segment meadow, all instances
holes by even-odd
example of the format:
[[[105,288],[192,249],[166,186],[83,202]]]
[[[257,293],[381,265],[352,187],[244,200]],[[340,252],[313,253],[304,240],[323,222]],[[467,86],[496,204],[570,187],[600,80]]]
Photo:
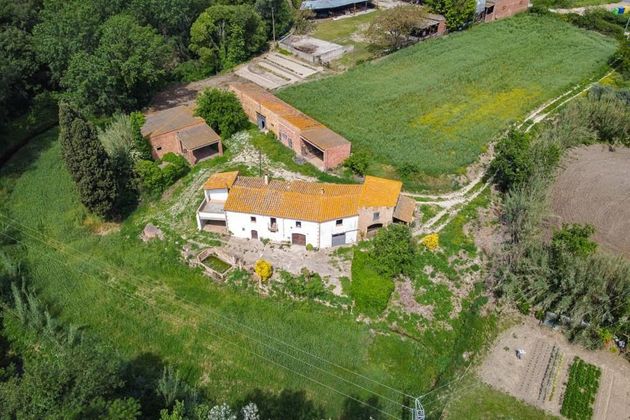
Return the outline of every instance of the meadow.
[[[474,162],[493,138],[541,104],[604,70],[616,47],[615,41],[598,34],[582,30],[553,17],[525,14],[497,22],[475,26],[466,31],[422,42],[378,60],[357,66],[342,74],[280,90],[278,96],[337,131],[352,142],[354,150],[365,150],[373,155],[373,163],[368,170],[371,174],[401,178],[409,189],[447,189],[452,187],[444,175],[463,173],[465,167]]]
[[[121,225],[95,231],[95,222],[80,205],[72,182],[62,163],[56,128],[35,139],[0,171],[0,197],[15,228],[10,231],[23,245],[24,267],[32,281],[31,285],[50,306],[54,315],[95,335],[119,351],[123,358],[136,365],[159,370],[162,364],[174,365],[189,383],[199,386],[204,394],[218,402],[236,403],[258,398],[278,399],[293,411],[312,404],[322,410],[322,417],[355,418],[369,414],[377,418],[407,418],[409,414],[402,405],[409,405],[409,396],[418,395],[454,378],[465,367],[464,352],[478,353],[493,330],[493,322],[480,314],[484,300],[473,301],[445,328],[428,328],[411,338],[381,326],[372,326],[356,321],[356,314],[311,302],[261,296],[253,291],[218,284],[181,262],[181,239],[168,236],[166,240],[145,244],[138,238],[149,214],[158,217],[163,208],[155,203],[141,207]],[[444,400],[437,398],[427,403],[438,410]]]

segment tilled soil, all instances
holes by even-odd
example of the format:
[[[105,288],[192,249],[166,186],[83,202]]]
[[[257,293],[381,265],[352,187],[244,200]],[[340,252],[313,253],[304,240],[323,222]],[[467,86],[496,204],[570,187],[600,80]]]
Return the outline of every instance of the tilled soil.
[[[601,368],[602,374],[594,406],[593,419],[628,419],[630,411],[630,364],[621,357],[606,350],[589,351],[579,346],[570,344],[560,331],[555,331],[547,327],[539,326],[537,321],[531,318],[524,318],[522,323],[507,330],[499,336],[479,370],[479,375],[484,382],[517,398],[559,416],[564,391],[568,376],[568,369],[575,356]],[[550,370],[550,360],[554,348],[558,353],[558,364],[555,372]],[[516,349],[525,350],[525,354],[520,360],[516,356]],[[551,378],[546,379],[551,372]]]
[[[557,224],[568,223],[588,223],[594,226],[596,230],[594,238],[605,250],[630,258],[630,148],[618,147],[613,152],[606,145],[592,145],[571,150],[563,161],[561,170],[551,190],[551,207],[557,218]]]

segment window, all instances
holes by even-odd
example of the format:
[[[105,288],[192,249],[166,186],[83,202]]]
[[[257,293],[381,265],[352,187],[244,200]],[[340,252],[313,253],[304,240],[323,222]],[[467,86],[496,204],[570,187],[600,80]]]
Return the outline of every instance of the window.
[[[375,221],[379,220],[380,216],[380,213],[378,212],[374,212],[373,215],[373,221]]]
[[[250,219],[250,221],[255,223],[256,222],[256,218],[255,216],[251,216]]]
[[[301,228],[301,221],[296,221],[296,226],[297,228]]]
[[[158,151],[162,150],[162,148],[163,147],[159,146],[157,147],[156,148],[157,152]]]
[[[339,226],[343,225],[343,219],[340,219],[336,220],[336,225]]]

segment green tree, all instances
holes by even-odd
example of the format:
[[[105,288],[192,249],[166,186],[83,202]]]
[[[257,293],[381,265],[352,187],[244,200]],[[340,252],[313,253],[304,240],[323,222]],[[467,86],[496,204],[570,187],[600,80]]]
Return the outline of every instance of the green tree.
[[[255,4],[255,8],[258,13],[266,23],[267,35],[267,39],[273,39],[275,34],[276,40],[289,31],[290,28],[293,21],[293,15],[291,7],[287,1],[288,0],[256,0]]]
[[[585,257],[593,254],[597,248],[597,243],[590,239],[595,232],[595,228],[591,225],[571,224],[564,224],[560,230],[556,230],[553,234],[551,244],[552,251],[555,255],[561,252],[567,252],[572,255],[581,257]]]
[[[210,126],[221,135],[223,139],[227,139],[237,132],[248,126],[248,120],[237,98],[232,92],[224,91],[217,89],[206,89],[197,97],[197,106],[195,111],[196,115],[202,117],[206,122]]]
[[[358,175],[363,176],[366,174],[371,160],[371,156],[368,152],[364,151],[353,151],[349,158],[344,161],[344,166],[351,170],[354,173]]]
[[[264,47],[266,40],[265,24],[261,18],[251,7],[243,5],[213,5],[206,9],[191,26],[191,37],[190,50],[196,54],[210,71],[217,72],[234,64],[227,57],[250,57]],[[241,41],[231,41],[234,36],[244,39],[244,45],[241,45]],[[229,51],[231,45],[232,48],[238,47],[241,51]]]
[[[495,157],[489,168],[494,175],[494,181],[504,192],[516,186],[521,185],[528,180],[532,173],[534,164],[532,160],[531,147],[529,135],[513,129],[506,137],[499,141],[495,149]]]
[[[60,139],[64,161],[77,187],[80,200],[89,210],[102,217],[112,219],[118,215],[116,205],[119,201],[119,193],[116,180],[110,159],[98,138],[96,130],[93,125],[84,119],[66,103],[61,103],[60,108],[60,124],[61,128]]]
[[[412,33],[419,28],[425,21],[426,13],[423,8],[413,5],[402,5],[382,11],[373,21],[368,28],[367,35],[371,43],[381,48],[396,50],[401,48],[408,44]]]
[[[476,8],[476,0],[430,0],[426,3],[432,10],[443,15],[446,19],[447,27],[451,30],[457,30],[461,29],[474,20]]]
[[[416,252],[412,237],[411,231],[408,226],[400,224],[392,224],[387,227],[380,230],[371,242],[371,247],[369,251],[369,256],[372,263],[372,267],[382,275],[390,278],[408,271]]]
[[[109,113],[119,110],[130,110],[145,104],[154,92],[166,78],[172,59],[172,49],[152,27],[139,25],[133,17],[126,15],[117,15],[106,21],[101,28],[101,37],[96,50],[92,53],[80,52],[73,55],[67,71],[61,83],[67,90],[67,95],[74,104],[83,109],[101,113]]]

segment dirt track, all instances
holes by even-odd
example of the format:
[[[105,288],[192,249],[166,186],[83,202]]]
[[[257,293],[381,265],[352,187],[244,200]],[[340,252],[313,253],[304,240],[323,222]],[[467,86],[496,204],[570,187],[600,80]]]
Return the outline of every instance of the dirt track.
[[[570,151],[562,163],[562,168],[551,190],[551,204],[553,212],[558,218],[557,223],[590,223],[597,229],[594,238],[605,250],[630,258],[630,148],[618,148],[612,153],[606,145],[592,145],[587,147],[581,147]]]

